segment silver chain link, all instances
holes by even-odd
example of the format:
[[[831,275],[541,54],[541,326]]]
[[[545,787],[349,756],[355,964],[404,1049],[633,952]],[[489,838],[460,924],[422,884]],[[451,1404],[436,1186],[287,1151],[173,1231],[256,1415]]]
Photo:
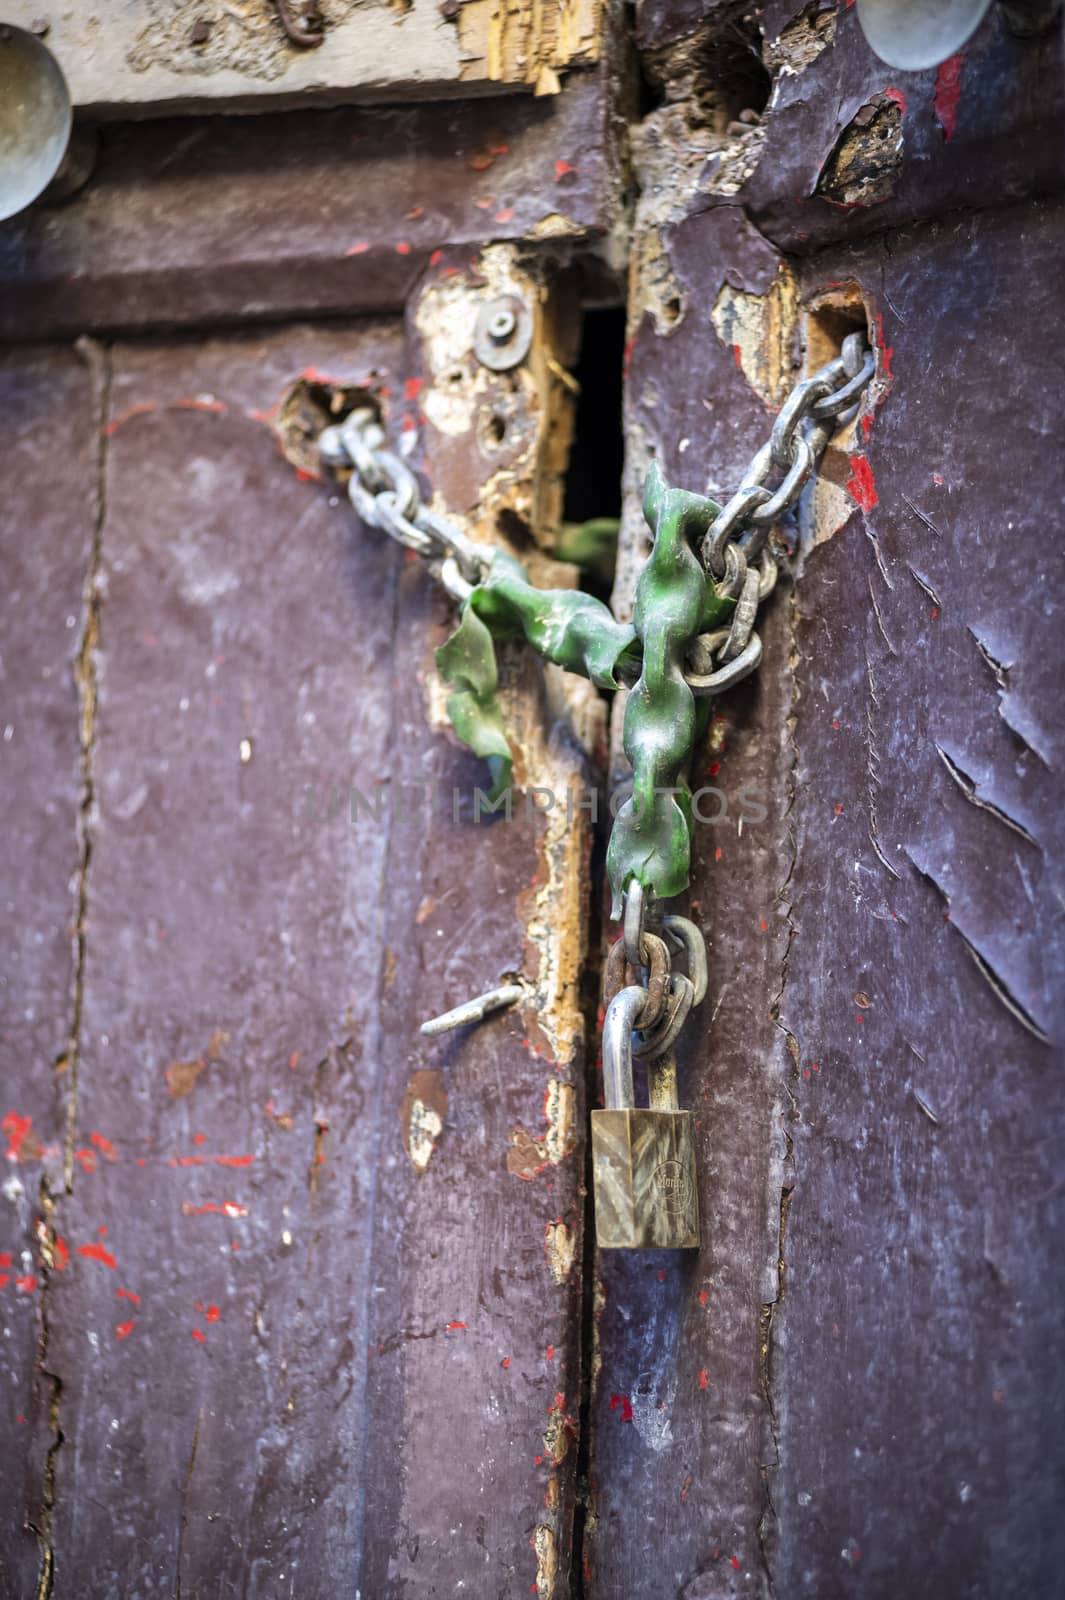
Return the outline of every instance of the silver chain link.
[[[741,486],[726,503],[705,536],[701,552],[703,562],[720,592],[737,600],[730,627],[699,636],[689,654],[685,678],[696,697],[720,694],[754,671],[762,658],[762,644],[754,628],[758,607],[776,585],[777,563],[766,547],[772,526],[797,502],[836,428],[853,420],[876,365],[864,333],[856,332],[844,338],[841,355],[795,386],[779,410],[770,437],[753,458]]]
[[[322,432],[317,443],[322,462],[335,470],[352,469],[347,491],[353,507],[363,522],[380,530],[423,558],[455,599],[463,600],[483,577],[492,558],[492,550],[469,539],[460,528],[422,504],[417,479],[408,465],[386,446],[386,436],[371,408],[359,408]]]
[[[754,627],[759,607],[775,587],[778,563],[766,547],[772,527],[795,505],[817,467],[833,431],[853,419],[876,365],[864,333],[856,332],[844,338],[841,354],[792,389],[775,419],[771,435],[752,460],[742,484],[719,513],[704,539],[701,559],[720,593],[736,600],[730,627],[699,635],[689,653],[684,677],[696,697],[719,695],[752,673],[762,660],[762,644]],[[359,517],[422,557],[454,598],[462,602],[483,578],[492,557],[492,550],[469,539],[459,527],[422,504],[417,479],[408,465],[387,446],[385,433],[371,408],[359,408],[321,433],[318,443],[322,462],[335,469],[351,469],[348,495]]]

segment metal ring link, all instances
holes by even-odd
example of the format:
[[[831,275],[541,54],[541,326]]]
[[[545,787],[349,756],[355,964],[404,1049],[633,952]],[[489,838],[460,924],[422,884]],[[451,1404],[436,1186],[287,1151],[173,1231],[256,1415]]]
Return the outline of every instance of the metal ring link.
[[[473,586],[463,576],[454,557],[449,557],[441,563],[438,576],[443,587],[455,600],[462,604],[467,600],[472,592]]]
[[[492,551],[490,547],[477,544],[455,525],[429,508],[422,506],[414,519],[416,526],[434,540],[454,560],[463,576],[472,584],[479,583],[492,558]]]
[[[320,458],[324,464],[335,469],[350,466],[352,463],[339,425],[330,425],[324,429],[318,437],[317,444]]]
[[[796,384],[787,397],[774,422],[770,438],[770,451],[774,465],[787,469],[794,460],[793,439],[804,416],[814,411],[816,402],[831,393],[837,376],[845,376],[842,360],[838,359],[807,379]]]
[[[633,1055],[650,1061],[664,1055],[674,1044],[694,1004],[695,989],[690,979],[683,974],[675,973],[671,977],[665,1012],[655,1026],[633,1039]]]
[[[772,492],[761,484],[750,483],[741,487],[721,511],[708,531],[703,543],[702,552],[704,563],[716,579],[720,580],[726,573],[725,548],[737,528],[752,519],[752,504],[755,509],[772,499]],[[752,464],[751,477],[757,476],[757,466],[763,454],[769,455],[766,445]]]
[[[699,929],[690,919],[677,915],[666,915],[663,926],[666,936],[685,952],[688,969],[688,976],[693,985],[694,993],[693,1006],[699,1006],[705,997],[708,985],[708,975],[706,943]]]
[[[717,658],[728,638],[731,630],[727,627],[698,635],[692,642],[687,651],[685,663],[687,679],[707,676],[716,670]]]
[[[772,552],[768,549],[763,552],[759,572],[759,588],[758,595],[759,603],[763,602],[774,590],[779,577],[779,570],[777,562]]]
[[[397,493],[387,490],[374,497],[377,513],[377,526],[397,541],[424,557],[431,557],[434,553],[433,540],[405,516],[397,503]]]
[[[811,408],[812,415],[817,419],[837,417],[850,406],[852,402],[859,400],[875,370],[875,358],[870,350],[861,368],[842,388],[826,395]]]
[[[813,468],[814,462],[813,453],[807,440],[800,435],[795,435],[795,459],[782,483],[767,501],[751,513],[749,520],[755,529],[767,528],[777,521],[799,495],[805,479]]]
[[[627,961],[624,937],[614,942],[608,953],[604,976],[604,1002],[608,1007],[622,989],[635,983],[646,992],[646,1002],[635,1025],[645,1030],[656,1026],[663,1013],[669,989],[671,970],[669,949],[664,940],[652,934],[644,933],[644,942],[647,960],[635,968]],[[646,982],[639,982],[633,974],[644,969],[647,973]]]
[[[384,442],[385,436],[373,412],[367,409],[360,409],[349,414],[339,426],[340,438],[355,471],[371,491],[378,492],[392,486],[379,461],[379,449]]]
[[[719,654],[719,662],[725,663],[739,656],[745,648],[752,633],[758,613],[760,585],[760,571],[754,567],[748,567],[743,588],[735,607],[728,636]]]
[[[730,688],[756,670],[762,658],[762,647],[759,635],[753,632],[746,646],[738,657],[708,673],[694,673],[688,670],[685,674],[685,680],[693,695],[698,698],[716,695]]]
[[[731,541],[724,547],[725,565],[725,574],[716,587],[720,597],[737,598],[742,591],[747,571],[747,559],[743,549],[738,543]]]
[[[848,376],[854,376],[860,370],[869,351],[867,335],[864,330],[856,330],[843,339],[841,351],[841,359]]]
[[[639,966],[644,960],[644,935],[648,908],[643,885],[634,877],[626,886],[624,893],[624,907],[623,928],[626,957],[631,966]]]

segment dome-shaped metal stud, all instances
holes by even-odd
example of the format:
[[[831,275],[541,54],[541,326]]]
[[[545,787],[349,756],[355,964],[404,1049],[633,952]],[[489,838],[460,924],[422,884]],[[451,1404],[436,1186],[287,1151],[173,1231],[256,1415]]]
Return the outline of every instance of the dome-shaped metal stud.
[[[961,48],[977,28],[989,7],[991,0],[857,0],[858,17],[867,41],[876,55],[889,65],[903,71],[920,71],[938,65]]]
[[[0,24],[0,220],[9,218],[27,207],[45,190],[58,171],[68,146],[72,123],[70,96],[64,77],[55,57],[35,35],[9,24]]]

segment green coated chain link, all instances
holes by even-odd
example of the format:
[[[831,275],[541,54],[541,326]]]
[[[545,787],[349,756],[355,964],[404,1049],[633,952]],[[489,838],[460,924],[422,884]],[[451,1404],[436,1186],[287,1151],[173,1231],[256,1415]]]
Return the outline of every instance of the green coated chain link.
[[[696,702],[684,676],[685,655],[706,624],[708,586],[703,568],[691,547],[707,533],[721,509],[714,501],[668,486],[656,462],[650,469],[645,485],[644,515],[655,536],[652,551],[640,574],[636,588],[635,629],[643,648],[641,674],[629,695],[624,722],[624,749],[633,769],[633,794],[618,811],[610,838],[606,863],[613,897],[612,916],[619,917],[623,893],[632,878],[661,900],[680,894],[687,887],[691,852],[690,792],[683,776],[695,742]]]

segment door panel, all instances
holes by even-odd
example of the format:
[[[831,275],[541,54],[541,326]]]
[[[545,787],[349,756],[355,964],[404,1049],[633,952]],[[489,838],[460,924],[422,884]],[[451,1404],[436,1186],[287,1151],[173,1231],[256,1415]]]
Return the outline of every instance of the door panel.
[[[57,1084],[58,1124],[70,1117],[69,1182],[47,1169],[48,1269],[39,1282],[44,1400],[53,1385],[43,1542],[58,1593],[319,1593],[464,1583],[502,1594],[567,1584],[579,1384],[581,1017],[575,1001],[585,914],[564,847],[537,813],[472,825],[479,764],[451,743],[429,699],[433,648],[449,631],[451,607],[420,568],[282,456],[274,426],[278,398],[308,371],[402,396],[406,371],[402,325],[392,322],[97,349],[107,396],[87,699],[86,864],[76,1070]],[[529,975],[530,1008],[441,1041],[419,1038],[418,1022],[496,981],[505,969]],[[547,751],[534,677],[510,690],[521,752],[562,786],[583,770],[574,746]],[[64,475],[46,486],[38,454],[35,508],[76,594],[86,579],[86,539],[53,532],[69,495]],[[49,894],[69,897],[78,817],[77,708],[66,679],[68,864]],[[29,1247],[41,1154],[27,1141],[16,1168],[29,1197],[14,1248]],[[52,1043],[27,1074],[27,1109],[50,1096]],[[83,367],[52,360],[80,386],[82,431],[98,435]],[[32,1389],[32,1340],[12,1364],[20,1393]]]

